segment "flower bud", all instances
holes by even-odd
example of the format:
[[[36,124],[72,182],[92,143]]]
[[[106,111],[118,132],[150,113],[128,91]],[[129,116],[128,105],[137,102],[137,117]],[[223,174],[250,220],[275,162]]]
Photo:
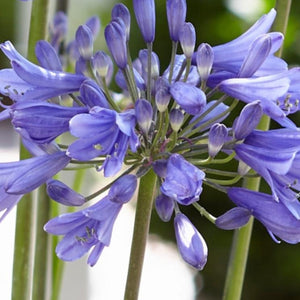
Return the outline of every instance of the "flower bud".
[[[57,202],[68,206],[80,206],[84,204],[85,202],[85,198],[70,188],[62,182],[57,180],[53,180],[51,179],[47,181],[47,192],[48,196]]]
[[[248,209],[240,207],[235,207],[224,214],[217,218],[215,223],[217,227],[218,227],[225,230],[230,230],[238,228],[244,226],[249,221],[251,214],[251,213]]]
[[[133,0],[133,5],[136,19],[144,40],[147,43],[151,43],[154,41],[155,33],[155,4],[154,0]]]
[[[164,89],[160,89],[156,92],[155,96],[155,100],[157,108],[159,112],[163,112],[167,110],[169,102],[170,102],[171,95],[166,91]]]
[[[245,58],[238,74],[238,77],[251,77],[259,68],[264,62],[269,55],[272,47],[272,43],[270,35],[266,34],[264,34],[255,39],[253,43],[250,46],[247,54]]]
[[[139,51],[139,59],[141,63],[142,67],[142,75],[145,81],[146,79],[147,81],[148,67],[148,50],[146,49],[144,49]],[[151,78],[156,78],[159,76],[160,64],[159,59],[156,53],[155,52],[151,52]]]
[[[189,264],[198,270],[202,270],[207,262],[208,250],[207,246],[205,241],[201,235],[186,216],[179,212],[174,218],[174,222],[175,234],[178,248],[181,255],[184,260]]]
[[[187,22],[189,23],[184,23],[182,28],[181,29],[179,34],[179,38],[184,55],[188,58],[191,59],[194,52],[195,45],[196,41],[196,35],[194,26],[191,23]]]
[[[226,141],[228,134],[226,126],[223,124],[222,124],[217,123],[212,125],[209,132],[208,145],[208,152],[210,157],[214,158],[218,153],[221,149],[223,145]]]
[[[106,78],[110,76],[110,75],[113,71],[113,64],[111,59],[106,53],[102,51],[99,51],[95,53],[91,59],[91,63],[93,70],[95,73],[96,77],[100,79],[101,82],[101,78]]]
[[[126,41],[130,40],[129,39],[130,29],[130,25],[131,19],[130,14],[128,9],[124,4],[120,3],[117,3],[113,8],[111,14],[112,19],[119,18],[120,18],[123,20],[125,27],[126,37]]]
[[[259,122],[263,114],[263,110],[261,106],[260,101],[254,101],[254,102],[247,104],[242,110],[239,117],[238,117],[234,123],[233,130],[234,128],[234,135],[237,140],[241,140],[245,138],[255,129]]]
[[[185,0],[167,0],[166,6],[168,23],[170,35],[172,41],[177,42],[179,41],[179,34],[182,27],[185,21],[187,8],[187,5]]]
[[[171,127],[174,130],[172,131],[178,132],[182,125],[184,120],[184,115],[180,109],[172,109],[170,113],[169,119]]]
[[[202,112],[206,104],[206,96],[202,90],[190,84],[178,81],[173,84],[172,84],[170,88],[170,92],[172,96],[175,100],[181,107],[183,109],[189,114],[192,115],[196,115]]]
[[[118,179],[111,187],[109,191],[108,196],[109,197],[111,201],[123,204],[124,203],[128,202],[132,197],[136,189],[137,183],[137,177],[134,175],[125,175]]]
[[[112,21],[106,26],[105,31],[105,36],[106,42],[110,52],[112,55],[115,62],[120,69],[125,69],[127,64],[127,56],[126,37],[125,28],[120,25],[121,24],[115,21]]]
[[[97,36],[100,30],[101,25],[98,16],[94,16],[90,18],[86,21],[85,25],[87,25],[91,31],[94,38]]]
[[[165,159],[160,159],[153,162],[152,165],[154,171],[159,177],[164,178],[166,177],[167,165],[167,160]]]
[[[82,57],[86,60],[90,59],[93,54],[93,37],[92,32],[88,26],[86,25],[82,25],[77,29],[75,39],[76,37],[76,43],[78,47],[79,52],[81,56]]]
[[[213,63],[214,57],[213,49],[212,48],[209,44],[203,43],[199,45],[199,46],[196,53],[196,59],[197,69],[202,82],[206,82],[210,74]]]
[[[167,222],[170,220],[174,210],[175,205],[174,204],[174,200],[171,198],[163,194],[161,194],[156,198],[155,202],[155,206],[157,213],[162,221]]]
[[[150,128],[152,123],[153,111],[151,104],[146,100],[144,99],[140,99],[136,101],[135,106],[135,110],[137,122],[139,125],[144,134],[148,134]]]
[[[80,87],[80,89],[81,101],[90,108],[97,106],[105,108],[109,108],[109,106],[106,98],[104,94],[100,88],[94,81],[88,79],[83,82],[83,83]]]

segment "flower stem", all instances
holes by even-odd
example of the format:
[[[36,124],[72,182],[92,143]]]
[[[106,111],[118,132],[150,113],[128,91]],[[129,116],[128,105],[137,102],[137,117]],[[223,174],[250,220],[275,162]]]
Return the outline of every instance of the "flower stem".
[[[12,300],[24,299],[25,300],[30,299],[30,295],[32,283],[32,269],[31,271],[33,249],[32,244],[34,232],[33,227],[34,213],[33,196],[32,193],[25,195],[18,205],[16,220],[14,254],[13,273],[12,296]],[[35,0],[32,4],[30,28],[28,47],[28,59],[32,61],[36,61],[34,50],[36,42],[41,39],[45,38],[48,7],[48,0]],[[30,157],[30,156],[26,149],[22,145],[20,148],[20,160],[25,159]]]
[[[133,237],[132,241],[130,259],[127,277],[126,289],[125,290],[124,300],[138,300],[138,295],[140,282],[147,239],[149,230],[151,214],[153,204],[154,194],[156,186],[156,176],[151,169],[147,174],[142,177],[140,181],[135,220]]]
[[[46,299],[47,274],[48,261],[47,257],[49,248],[49,237],[47,233],[43,229],[44,224],[49,220],[50,214],[50,200],[46,192],[46,185],[44,184],[39,188],[38,192],[37,215],[36,224],[35,245],[34,266],[33,279],[32,296],[32,300],[42,300]]]
[[[226,278],[223,296],[223,300],[239,300],[241,296],[247,261],[248,254],[253,224],[253,216],[245,226],[235,231],[230,260]],[[273,26],[273,30],[277,30],[285,34],[286,27],[291,4],[291,0],[276,0],[277,17]],[[258,191],[260,184],[260,177],[256,178],[247,178],[244,182],[244,187],[249,189]],[[257,129],[264,130],[269,130],[270,119],[264,114]],[[281,50],[276,55],[281,56]]]
[[[30,299],[31,279],[32,269],[31,271],[32,259],[32,249],[31,245],[33,232],[33,219],[32,215],[33,205],[32,193],[23,196],[17,207],[16,222],[15,234],[14,251],[13,269],[12,288],[12,300],[16,300],[23,299],[25,300]],[[20,149],[20,159],[25,159],[31,157],[21,144]]]

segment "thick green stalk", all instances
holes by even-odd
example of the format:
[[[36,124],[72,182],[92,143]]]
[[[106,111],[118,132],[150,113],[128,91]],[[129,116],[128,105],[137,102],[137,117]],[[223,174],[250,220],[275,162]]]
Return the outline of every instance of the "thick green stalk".
[[[130,259],[127,277],[126,289],[125,290],[124,300],[137,300],[138,296],[139,288],[143,265],[146,243],[148,235],[151,215],[155,190],[156,186],[156,176],[151,169],[146,175],[142,177],[140,181],[136,212],[135,220],[133,237],[132,241]]]
[[[46,192],[46,186],[44,183],[38,190],[38,200],[37,205],[35,242],[34,268],[33,277],[32,300],[42,300],[46,299],[46,289],[48,281],[47,278],[48,257],[49,245],[49,236],[43,229],[44,224],[49,220],[50,214],[50,200]]]
[[[12,296],[12,300],[24,299],[25,300],[30,299],[30,295],[32,283],[32,274],[31,270],[33,249],[32,244],[34,232],[33,229],[34,214],[33,195],[32,194],[25,195],[18,205],[17,212],[16,221],[14,254],[13,273]],[[47,15],[48,0],[34,0],[32,6],[30,28],[28,47],[28,59],[32,61],[36,61],[34,53],[34,48],[37,41],[41,39],[45,38]],[[22,145],[20,148],[20,160],[25,159],[30,157],[30,156],[26,149]]]
[[[251,218],[247,225],[235,231],[230,260],[226,278],[224,291],[223,300],[239,300],[241,297],[249,249],[253,224],[253,218]],[[291,4],[291,0],[277,0],[276,3],[277,17],[272,29],[285,33],[289,14]],[[256,178],[247,178],[244,182],[244,187],[258,192],[260,184],[260,177]],[[269,130],[270,120],[265,114],[257,128],[261,130]],[[280,57],[281,51],[276,54]]]
[[[15,234],[14,253],[13,269],[12,288],[12,300],[17,300],[21,299],[28,300],[30,299],[31,280],[32,269],[31,271],[32,259],[32,244],[33,224],[32,211],[33,207],[33,203],[32,194],[28,194],[23,196],[17,207],[16,222]],[[20,148],[20,159],[25,159],[29,157],[29,155],[22,145]]]

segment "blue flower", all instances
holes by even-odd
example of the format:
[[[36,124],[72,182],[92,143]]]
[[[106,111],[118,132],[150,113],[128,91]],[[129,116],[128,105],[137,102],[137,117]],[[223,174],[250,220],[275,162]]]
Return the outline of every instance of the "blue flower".
[[[87,108],[83,107],[64,107],[60,105],[45,102],[27,101],[20,101],[11,106],[11,113],[12,123],[16,129],[24,138],[28,138],[37,143],[48,143],[50,142],[63,133],[69,130],[69,122],[71,118],[78,114],[87,112]]]
[[[280,202],[275,202],[272,196],[263,193],[252,191],[242,188],[230,188],[228,191],[228,195],[233,202],[237,205],[244,208],[248,209],[254,217],[260,221],[266,228],[274,241],[278,242],[275,236],[289,243],[294,244],[300,242],[300,220],[297,220],[289,210]]]
[[[2,94],[6,94],[14,100],[46,100],[53,97],[78,91],[82,82],[86,79],[84,76],[58,71],[48,70],[33,64],[18,53],[11,43],[8,41],[0,45],[1,49],[4,53],[11,61],[12,67],[14,69],[4,69],[0,71],[0,91]]]
[[[61,259],[67,261],[72,261],[80,258],[93,247],[88,259],[88,264],[92,266],[96,263],[105,246],[109,246],[111,238],[114,223],[124,203],[128,202],[132,197],[135,191],[137,183],[136,175],[127,175],[122,177],[113,184],[107,196],[93,205],[83,210],[73,213],[63,214],[49,221],[44,227],[45,231],[57,235],[65,235],[56,248],[57,256]]]
[[[275,174],[282,176],[288,173],[292,167],[297,153],[300,147],[299,141],[300,137],[300,130],[282,129],[274,129],[276,130],[262,131],[255,130],[250,134],[249,134],[242,144],[235,145],[234,149],[236,152],[239,159],[240,159],[262,176],[268,183],[273,193],[275,199],[278,199],[277,190],[274,184],[273,178]]]
[[[181,255],[184,260],[189,264],[198,270],[202,270],[207,262],[208,250],[206,243],[202,236],[185,215],[181,213],[177,213],[174,219],[174,223],[176,239],[178,248]]]
[[[184,205],[188,205],[194,202],[199,200],[199,197],[202,191],[202,182],[206,174],[190,163],[185,160],[181,155],[177,154],[172,154],[168,160],[165,180],[161,186],[161,192],[171,198],[175,200],[179,203]]]
[[[16,162],[0,163],[0,211],[4,211],[0,219],[1,222],[4,218],[21,199],[24,194],[30,192],[44,183],[66,166],[69,162],[70,158],[66,156],[64,152],[55,152],[55,154],[43,155]]]
[[[0,164],[0,174],[3,179],[4,187],[5,191],[10,194],[24,194],[30,192],[44,183],[53,176],[61,170],[70,162],[70,158],[63,152],[56,152],[52,154],[38,156],[17,162],[3,163]]]
[[[96,106],[90,110],[89,114],[79,114],[72,118],[70,122],[70,131],[73,136],[80,138],[69,146],[67,153],[70,157],[83,161],[91,159],[101,155],[106,155],[107,157],[102,167],[104,170],[104,176],[111,176],[117,173],[121,168],[128,146],[129,144],[132,151],[136,151],[139,144],[137,136],[135,133],[135,126],[136,122],[133,110],[129,110],[122,113],[118,113],[112,110],[107,109]]]

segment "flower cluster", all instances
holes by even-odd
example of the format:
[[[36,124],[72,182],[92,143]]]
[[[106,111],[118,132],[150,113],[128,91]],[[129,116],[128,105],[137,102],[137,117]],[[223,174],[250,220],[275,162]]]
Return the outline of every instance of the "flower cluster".
[[[155,0],[133,0],[134,14],[147,48],[140,50],[137,58],[132,59],[129,50],[131,15],[124,4],[116,4],[112,11],[111,20],[104,30],[105,40],[110,53],[94,50],[94,41],[100,29],[100,23],[97,17],[92,18],[78,28],[74,40],[66,45],[67,17],[61,12],[56,14],[49,28],[49,41],[39,41],[36,46],[36,55],[39,65],[33,64],[21,55],[9,41],[2,43],[0,48],[11,63],[11,68],[0,70],[0,92],[13,101],[0,114],[0,120],[10,119],[12,125],[33,157],[22,161],[0,164],[0,210],[4,211],[1,220],[24,195],[46,182],[48,195],[57,202],[71,206],[81,206],[93,197],[81,195],[60,181],[51,178],[61,170],[76,166],[95,168],[106,177],[118,177],[102,191],[109,188],[107,196],[86,208],[58,216],[45,224],[45,230],[52,234],[64,236],[55,250],[61,259],[69,261],[77,259],[92,249],[88,259],[90,266],[96,263],[104,247],[109,245],[114,222],[123,205],[133,197],[138,179],[153,169],[157,177],[157,193],[155,197],[155,208],[162,221],[167,222],[173,218],[175,235],[180,254],[187,263],[200,270],[206,265],[208,251],[205,240],[188,218],[181,211],[182,206],[192,205],[205,217],[219,228],[232,229],[244,226],[252,215],[261,222],[275,241],[281,239],[289,243],[300,243],[300,205],[298,200],[300,188],[300,130],[287,116],[299,110],[300,82],[300,68],[289,69],[285,61],[275,56],[283,41],[283,35],[278,32],[269,32],[276,15],[274,8],[262,17],[243,35],[223,45],[213,46],[203,42],[196,48],[196,30],[186,19],[186,0],[166,0],[166,10],[172,48],[169,67],[161,71],[159,57],[153,50],[155,35]],[[204,184],[226,193],[236,206],[217,219],[202,207],[200,197]],[[269,184],[271,195],[233,186],[244,177],[261,176]],[[281,128],[267,131],[256,129],[265,114]],[[114,80],[122,92],[114,92],[109,85]],[[233,163],[236,171],[226,171],[224,165]],[[232,124],[227,117],[233,112],[238,115]],[[239,101],[246,103],[240,112],[236,107]],[[183,54],[178,54],[179,44]],[[65,72],[73,69],[73,73]]]

